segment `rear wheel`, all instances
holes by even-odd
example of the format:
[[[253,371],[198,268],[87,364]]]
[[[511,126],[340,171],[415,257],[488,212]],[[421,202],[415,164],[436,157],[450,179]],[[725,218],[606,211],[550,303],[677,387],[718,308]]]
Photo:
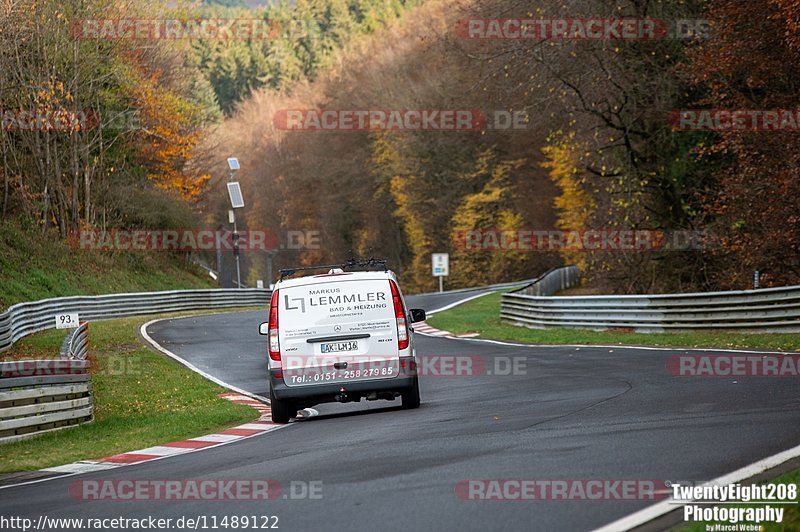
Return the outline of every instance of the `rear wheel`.
[[[414,409],[420,407],[420,399],[418,377],[414,377],[413,384],[411,387],[402,392],[401,391],[402,407],[405,409]]]
[[[297,413],[297,410],[295,406],[291,401],[285,400],[280,400],[275,397],[272,391],[270,391],[270,395],[271,417],[273,422],[284,424],[289,422],[290,418],[295,417]]]

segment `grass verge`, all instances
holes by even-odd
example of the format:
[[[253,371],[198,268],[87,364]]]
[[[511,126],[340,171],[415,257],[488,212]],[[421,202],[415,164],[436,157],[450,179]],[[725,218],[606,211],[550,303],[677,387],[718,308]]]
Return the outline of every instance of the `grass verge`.
[[[207,380],[174,361],[145,347],[135,333],[141,325],[154,316],[93,322],[90,326],[90,355],[95,360],[92,379],[95,409],[95,422],[0,446],[0,474],[49,467],[84,459],[92,459],[211,433],[256,419],[259,414],[253,409],[218,397],[225,389]],[[34,358],[54,358],[65,335],[64,331],[50,330],[24,338],[0,356],[0,360],[16,360]]]
[[[576,329],[532,329],[501,323],[499,313],[501,293],[496,292],[436,314],[426,321],[431,326],[454,333],[478,332],[483,338],[535,344],[575,344],[630,345],[696,348],[729,348],[779,350],[800,352],[800,334],[757,334],[709,331],[681,333],[639,333],[615,331],[606,331],[600,332]]]

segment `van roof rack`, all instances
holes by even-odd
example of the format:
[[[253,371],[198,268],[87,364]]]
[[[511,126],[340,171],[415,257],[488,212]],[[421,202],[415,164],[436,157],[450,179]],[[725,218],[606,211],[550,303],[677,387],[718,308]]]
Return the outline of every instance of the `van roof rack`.
[[[350,258],[344,263],[287,268],[279,270],[280,276],[280,280],[290,277],[297,272],[317,270],[328,270],[340,268],[344,271],[388,271],[386,259],[377,259],[373,258],[365,259],[360,259]]]

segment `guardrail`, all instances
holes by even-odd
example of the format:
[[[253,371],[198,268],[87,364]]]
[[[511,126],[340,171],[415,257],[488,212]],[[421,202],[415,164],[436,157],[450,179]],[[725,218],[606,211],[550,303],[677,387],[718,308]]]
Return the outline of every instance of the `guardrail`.
[[[56,298],[16,304],[0,315],[0,352],[7,349],[21,338],[32,333],[55,327],[55,315],[77,311],[81,320],[85,321],[181,311],[250,306],[268,306],[270,291],[266,289],[247,288],[245,289],[213,289],[131,293],[94,296],[76,296]]]
[[[7,443],[92,420],[93,412],[92,386],[88,370],[90,362],[83,360],[26,360],[0,363],[0,443]]]
[[[577,282],[578,278],[567,271],[570,267],[551,271],[536,282],[542,287],[540,295],[526,294],[526,290],[537,291],[528,287],[502,296],[500,315],[503,322],[538,329],[565,327],[599,330],[618,329],[642,332],[687,331],[709,329],[743,332],[800,332],[800,286],[794,286],[753,290],[655,295],[591,296],[548,296],[558,290],[547,291],[560,283],[566,288]]]
[[[85,360],[88,353],[88,322],[84,322],[66,336],[60,350],[60,358],[63,360]]]
[[[566,266],[568,267],[554,268],[549,270],[528,285],[514,292],[514,293],[535,296],[549,296],[561,290],[569,288],[578,284],[580,280],[580,269],[576,266]]]

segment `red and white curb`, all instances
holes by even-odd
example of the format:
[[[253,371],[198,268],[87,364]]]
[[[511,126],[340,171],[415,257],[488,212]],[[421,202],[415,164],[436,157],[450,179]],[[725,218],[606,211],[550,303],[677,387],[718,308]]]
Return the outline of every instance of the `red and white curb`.
[[[141,463],[176,455],[184,454],[214,447],[259,435],[278,429],[287,425],[271,423],[271,411],[270,406],[247,396],[236,393],[223,393],[218,395],[235,403],[248,405],[257,410],[261,414],[258,420],[224,430],[220,432],[179,441],[171,442],[147,448],[114,455],[94,460],[84,460],[60,466],[42,469],[41,471],[60,473],[80,473],[110,469],[123,466]]]
[[[436,329],[437,328],[432,327],[425,322],[418,322],[413,325],[414,333],[418,332],[424,335],[437,337],[454,338],[471,338],[479,336],[479,333],[471,332],[459,334],[454,334],[448,331]]]

